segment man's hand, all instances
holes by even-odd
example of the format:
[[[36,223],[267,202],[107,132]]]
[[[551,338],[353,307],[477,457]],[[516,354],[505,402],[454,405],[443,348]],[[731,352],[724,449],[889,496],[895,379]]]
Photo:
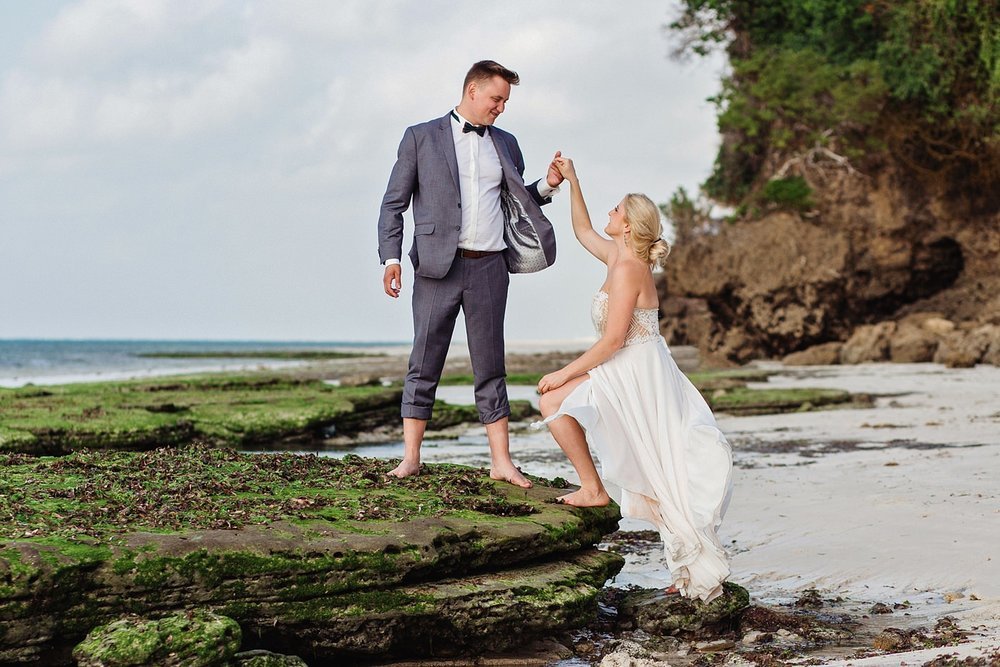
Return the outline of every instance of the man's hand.
[[[556,151],[553,159],[548,168],[547,173],[546,181],[549,186],[554,188],[559,186],[565,178],[557,166],[556,161],[562,156],[561,151]]]
[[[384,290],[387,295],[394,298],[398,298],[401,288],[401,264],[396,263],[385,266],[385,271],[383,279]]]

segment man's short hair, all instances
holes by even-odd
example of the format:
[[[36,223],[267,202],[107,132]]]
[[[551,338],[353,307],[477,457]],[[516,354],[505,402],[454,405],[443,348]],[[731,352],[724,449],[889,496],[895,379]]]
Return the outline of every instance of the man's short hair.
[[[499,76],[512,86],[519,84],[519,77],[516,72],[506,68],[494,61],[490,60],[484,60],[475,63],[468,72],[463,83],[463,91],[466,90],[470,82],[475,81],[487,81],[495,76]]]

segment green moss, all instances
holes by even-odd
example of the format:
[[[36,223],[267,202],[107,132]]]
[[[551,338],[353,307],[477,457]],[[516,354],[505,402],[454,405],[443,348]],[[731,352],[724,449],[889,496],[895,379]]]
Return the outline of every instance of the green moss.
[[[148,620],[136,617],[128,617],[94,629],[74,650],[73,655],[81,667],[120,667],[156,664],[173,664],[201,667],[224,664],[234,656],[239,647],[242,635],[238,624],[230,618],[200,611],[170,615],[158,620]]]
[[[513,499],[509,492],[489,479],[486,471],[457,466],[427,466],[423,475],[397,481],[384,476],[392,463],[352,456],[341,459],[290,454],[245,454],[223,449],[193,447],[165,448],[140,453],[95,451],[80,452],[60,458],[9,460],[0,489],[0,538],[25,539],[52,537],[86,543],[80,536],[100,538],[130,531],[173,532],[197,528],[226,529],[268,524],[281,520],[320,521],[357,531],[356,522],[395,521],[468,509],[486,515],[513,516],[534,513],[534,505]]]
[[[4,425],[0,430],[0,450],[59,454],[83,448],[141,449],[207,438],[217,443],[237,447],[291,436],[314,435],[325,427],[359,411],[376,409],[382,405],[398,405],[398,389],[377,387],[333,387],[319,381],[301,381],[266,375],[224,375],[137,381],[74,384],[49,387],[40,392],[37,388],[0,389],[0,413],[4,413]]]
[[[219,359],[264,359],[313,360],[336,359],[371,357],[385,357],[382,353],[351,352],[332,350],[246,350],[244,351],[194,351],[186,352],[166,351],[141,353],[136,356],[147,358],[161,358],[184,359],[208,358]]]
[[[748,368],[740,368],[738,369],[710,370],[688,373],[687,377],[697,388],[703,391],[711,389],[726,388],[736,386],[744,386],[749,382],[765,382],[774,372]]]
[[[742,386],[727,390],[720,390],[706,394],[706,399],[714,410],[735,414],[766,414],[807,410],[849,402],[851,398],[850,393],[841,390],[829,389],[790,388],[784,389],[749,389]]]

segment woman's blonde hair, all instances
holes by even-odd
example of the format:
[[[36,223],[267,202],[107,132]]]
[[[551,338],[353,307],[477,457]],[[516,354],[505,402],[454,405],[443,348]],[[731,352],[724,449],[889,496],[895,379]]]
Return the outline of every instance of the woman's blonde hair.
[[[636,256],[647,263],[653,265],[663,265],[670,251],[670,245],[660,237],[663,232],[660,213],[658,208],[646,195],[639,193],[628,193],[624,199],[624,217],[631,227],[628,244]]]

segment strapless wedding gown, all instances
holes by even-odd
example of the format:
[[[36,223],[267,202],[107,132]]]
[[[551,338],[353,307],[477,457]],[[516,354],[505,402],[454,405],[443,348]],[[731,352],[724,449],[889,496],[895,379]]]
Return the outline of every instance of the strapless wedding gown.
[[[607,361],[588,372],[591,377],[573,390],[564,400],[558,412],[535,424],[537,428],[567,414],[577,420],[586,432],[588,442],[596,452],[608,490],[620,504],[622,516],[651,522],[663,539],[666,559],[675,586],[685,595],[708,601],[720,595],[729,571],[728,558],[716,533],[726,510],[732,490],[732,449],[720,430],[706,401],[678,367],[658,329],[657,309],[635,309],[633,313],[624,346]],[[608,294],[600,290],[595,296],[591,313],[598,335],[603,335],[607,318]]]

